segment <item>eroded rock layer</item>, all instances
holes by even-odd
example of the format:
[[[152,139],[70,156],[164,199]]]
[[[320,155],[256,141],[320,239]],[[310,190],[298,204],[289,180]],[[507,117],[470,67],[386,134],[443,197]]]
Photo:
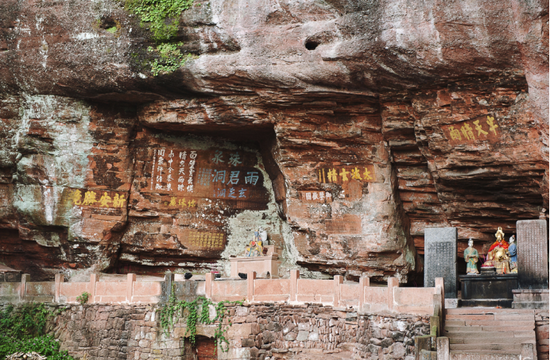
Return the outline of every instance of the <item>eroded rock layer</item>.
[[[263,227],[280,251],[284,269],[299,266],[315,275],[344,274],[351,279],[366,274],[377,280],[397,275],[404,283],[414,271],[421,271],[424,227],[457,226],[463,252],[467,238],[474,238],[479,249],[492,240],[496,227],[502,226],[508,237],[515,232],[515,220],[538,218],[548,207],[548,3],[541,1],[488,1],[481,6],[470,2],[350,1],[292,1],[198,0],[181,16],[178,38],[185,43],[180,50],[197,55],[177,72],[153,77],[147,64],[150,33],[115,1],[39,2],[27,0],[0,3],[0,61],[0,262],[45,278],[62,269],[122,272],[162,272],[168,269],[227,271],[227,258],[241,255],[254,230]]]

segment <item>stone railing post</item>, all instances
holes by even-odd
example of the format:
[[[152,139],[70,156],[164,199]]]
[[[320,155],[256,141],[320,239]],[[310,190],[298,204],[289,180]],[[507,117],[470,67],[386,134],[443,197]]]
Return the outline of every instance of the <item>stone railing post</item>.
[[[387,289],[388,291],[387,296],[388,296],[387,301],[388,311],[392,311],[394,307],[394,288],[399,287],[399,283],[398,279],[394,277],[390,277],[389,279],[388,277],[388,285]]]
[[[339,285],[343,284],[343,276],[341,275],[335,275],[334,278],[334,288],[333,305],[335,308],[340,306],[341,294],[341,286]]]
[[[364,288],[370,286],[370,278],[365,276],[361,276],[359,280],[360,290],[359,309],[360,310],[362,310],[365,302],[365,295],[366,289]]]
[[[251,303],[254,299],[254,282],[256,278],[256,272],[254,271],[248,271],[247,274],[247,301]]]
[[[59,303],[60,302],[61,288],[61,283],[65,282],[64,281],[64,275],[62,274],[55,274],[55,290],[54,301],[55,303]]]
[[[522,343],[521,346],[521,358],[527,360],[533,360],[537,359],[537,357],[536,348],[534,343]]]
[[[434,309],[437,305],[439,308],[440,329],[444,329],[444,322],[445,300],[445,293],[444,278],[439,277],[434,279],[434,283],[436,290],[436,294],[434,297]]]
[[[448,337],[438,337],[436,341],[437,360],[450,360],[450,341]]]
[[[166,272],[164,277],[164,281],[163,288],[162,287],[163,292],[161,297],[161,301],[164,302],[168,302],[172,293],[173,284],[174,280],[174,274],[170,272]]]
[[[297,290],[298,292],[297,286],[297,282],[299,278],[300,274],[299,270],[290,270],[290,297],[289,301],[292,302],[296,302],[297,300]]]
[[[90,277],[90,294],[89,303],[95,303],[96,301],[95,296],[96,298],[96,291],[97,283],[99,279],[97,274],[91,274]]]
[[[127,283],[126,296],[126,300],[128,303],[132,303],[132,300],[134,292],[134,284],[136,280],[136,274],[130,273],[128,273],[127,276]]]
[[[22,274],[21,279],[20,287],[19,292],[19,299],[20,301],[24,301],[25,300],[26,292],[27,282],[30,282],[30,274]]]
[[[215,278],[215,274],[213,273],[206,273],[205,276],[205,297],[209,299],[212,299],[213,293],[213,282]]]

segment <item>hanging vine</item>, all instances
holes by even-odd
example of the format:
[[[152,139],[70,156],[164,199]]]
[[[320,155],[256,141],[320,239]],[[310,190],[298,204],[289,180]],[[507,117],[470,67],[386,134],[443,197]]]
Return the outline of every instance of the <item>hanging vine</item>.
[[[168,335],[173,328],[174,324],[182,318],[186,317],[186,333],[192,346],[195,346],[197,327],[198,323],[206,325],[217,324],[214,336],[215,345],[217,350],[218,344],[223,352],[229,351],[229,342],[225,335],[232,323],[229,317],[225,322],[228,309],[225,305],[242,305],[243,301],[221,301],[216,304],[202,295],[191,301],[177,300],[175,295],[174,286],[168,301],[158,311],[161,329]],[[209,307],[214,306],[217,315],[211,320],[210,315]]]

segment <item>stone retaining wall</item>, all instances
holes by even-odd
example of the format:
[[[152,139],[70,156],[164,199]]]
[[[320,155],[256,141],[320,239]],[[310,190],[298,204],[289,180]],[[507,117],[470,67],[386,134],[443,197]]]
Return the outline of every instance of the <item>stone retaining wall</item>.
[[[218,359],[343,359],[414,359],[414,337],[429,333],[429,316],[358,314],[352,310],[337,310],[329,306],[311,304],[295,306],[284,304],[257,304],[229,307],[230,318],[233,323],[227,334],[231,349],[226,353],[218,351]],[[155,305],[94,305],[72,305],[57,318],[52,330],[67,350],[75,357],[89,360],[166,359],[191,359],[189,346],[185,349],[182,337],[185,333],[184,323],[180,321],[169,336],[160,332],[156,318]],[[207,340],[213,336],[214,326],[200,326],[197,333]]]
[[[231,337],[231,351],[220,358],[227,359],[255,358],[262,359],[312,359],[316,358],[331,359],[414,359],[414,336],[429,334],[429,316],[359,314],[350,310],[336,310],[332,308],[315,304],[292,306],[284,304],[264,304],[262,305],[237,306],[232,309],[232,319],[234,324],[229,333]]]

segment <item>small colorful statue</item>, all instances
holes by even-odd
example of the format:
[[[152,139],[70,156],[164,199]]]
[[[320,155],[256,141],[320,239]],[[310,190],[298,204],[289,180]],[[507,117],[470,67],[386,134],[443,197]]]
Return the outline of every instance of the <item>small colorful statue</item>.
[[[248,246],[247,245],[245,256],[248,257],[252,257],[263,256],[263,247],[262,234],[263,230],[260,228],[259,230],[254,232],[254,235]]]
[[[513,234],[509,239],[509,244],[508,251],[510,255],[510,272],[513,273],[518,273],[517,260],[517,246],[515,242],[515,237]]]
[[[473,247],[473,240],[470,238],[468,242],[468,248],[465,249],[464,254],[464,258],[467,264],[467,268],[466,271],[467,275],[478,275],[479,273],[477,266],[477,264],[479,257],[478,251],[474,248]]]

